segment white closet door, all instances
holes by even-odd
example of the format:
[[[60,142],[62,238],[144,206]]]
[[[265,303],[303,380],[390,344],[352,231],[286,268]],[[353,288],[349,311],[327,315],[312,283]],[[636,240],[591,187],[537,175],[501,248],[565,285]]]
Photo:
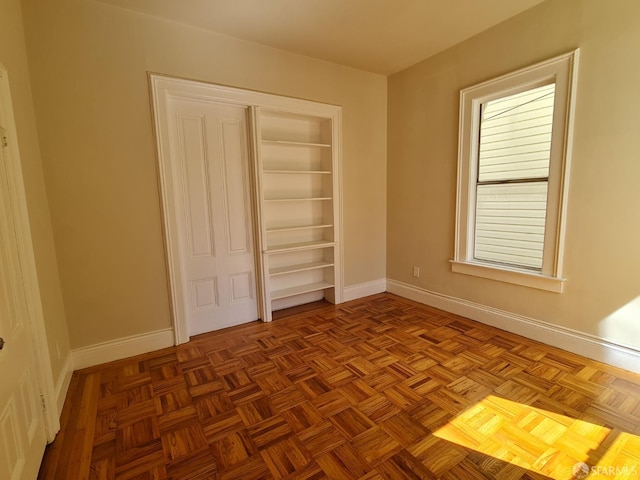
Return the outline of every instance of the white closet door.
[[[190,336],[258,319],[256,292],[255,263],[252,225],[246,108],[175,98],[169,101],[169,115],[170,157],[181,261],[184,298],[184,312]]]
[[[24,283],[11,204],[12,200],[9,196],[6,167],[3,154],[4,149],[0,144],[0,336],[3,344],[0,350],[0,478],[10,480],[24,480],[36,478],[46,443],[44,422],[37,383],[35,359],[32,336],[30,332]]]

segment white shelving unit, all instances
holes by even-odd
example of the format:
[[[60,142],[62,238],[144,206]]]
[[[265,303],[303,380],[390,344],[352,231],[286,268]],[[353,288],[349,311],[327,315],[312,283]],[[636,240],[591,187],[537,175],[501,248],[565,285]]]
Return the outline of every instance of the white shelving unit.
[[[256,163],[260,231],[259,238],[262,254],[263,280],[266,321],[270,321],[272,311],[306,303],[324,298],[333,303],[342,302],[340,226],[339,137],[339,108],[322,104],[321,112],[310,108],[290,111],[260,107],[256,108],[254,120],[257,132]]]

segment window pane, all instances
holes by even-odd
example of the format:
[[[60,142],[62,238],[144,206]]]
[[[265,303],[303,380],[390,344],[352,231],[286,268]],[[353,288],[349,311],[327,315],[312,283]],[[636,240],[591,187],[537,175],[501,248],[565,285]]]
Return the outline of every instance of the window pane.
[[[474,258],[481,260],[490,261],[537,269],[541,269],[543,252],[547,196],[547,181],[533,183],[482,185],[477,185],[475,245]]]
[[[479,182],[534,178],[548,178],[555,87],[554,83],[488,102],[483,104],[480,129],[479,172]]]

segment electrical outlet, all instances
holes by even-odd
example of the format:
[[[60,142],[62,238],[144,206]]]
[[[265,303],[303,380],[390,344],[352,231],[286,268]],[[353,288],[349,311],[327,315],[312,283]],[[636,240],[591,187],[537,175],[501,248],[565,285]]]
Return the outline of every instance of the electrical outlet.
[[[419,277],[420,275],[420,268],[418,266],[414,266],[413,269],[413,276],[415,277]]]

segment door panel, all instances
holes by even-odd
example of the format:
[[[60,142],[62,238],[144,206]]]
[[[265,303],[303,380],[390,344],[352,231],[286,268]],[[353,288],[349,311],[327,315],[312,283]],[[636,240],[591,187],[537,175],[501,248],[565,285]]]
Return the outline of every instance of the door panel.
[[[0,352],[0,370],[1,374],[0,391],[0,478],[11,480],[34,479],[37,473],[46,443],[46,437],[35,371],[35,359],[30,331],[27,327],[28,314],[16,234],[8,185],[4,149],[0,145],[0,335],[6,343]]]
[[[178,115],[178,134],[181,141],[181,152],[183,188],[182,190],[186,213],[185,231],[188,237],[189,251],[191,258],[203,256],[207,257],[213,255],[213,237],[210,207],[211,203],[208,168],[204,131],[205,127],[203,117],[193,117]]]
[[[250,249],[250,237],[248,233],[247,217],[246,213],[249,209],[246,201],[249,197],[244,167],[247,163],[246,152],[246,142],[244,132],[245,121],[232,121],[226,120],[221,123],[222,166],[224,170],[225,213],[228,227],[227,232],[227,254],[238,254],[247,253]]]
[[[190,336],[258,319],[255,289],[255,260],[253,246],[246,108],[172,98],[168,105],[170,159],[180,254],[180,266],[184,292],[188,292],[183,306]]]

